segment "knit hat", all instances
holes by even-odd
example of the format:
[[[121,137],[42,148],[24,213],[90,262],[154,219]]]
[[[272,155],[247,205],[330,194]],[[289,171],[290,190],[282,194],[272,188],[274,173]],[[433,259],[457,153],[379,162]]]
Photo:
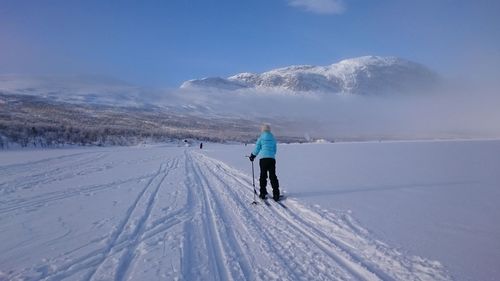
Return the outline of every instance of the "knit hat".
[[[269,124],[268,123],[264,123],[263,125],[262,123],[261,129],[262,131],[266,131],[270,132],[271,130],[271,128]]]

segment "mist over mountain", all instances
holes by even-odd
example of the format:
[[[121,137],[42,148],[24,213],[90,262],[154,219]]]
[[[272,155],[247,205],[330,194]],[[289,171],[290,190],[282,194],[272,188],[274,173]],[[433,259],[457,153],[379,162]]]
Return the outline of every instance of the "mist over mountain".
[[[101,75],[0,75],[0,91],[9,94],[34,96],[52,101],[66,102],[70,103],[87,105],[132,106],[138,107],[143,106],[155,100],[154,91],[136,86],[112,77]]]
[[[181,85],[181,89],[213,89],[226,90],[259,89],[287,90],[294,92],[317,92],[366,95],[389,94],[405,94],[411,92],[420,92],[427,91],[436,86],[439,80],[438,75],[423,65],[403,59],[395,57],[366,56],[344,60],[327,66],[298,65],[275,69],[260,74],[252,73],[241,73],[227,78],[211,77],[186,81]]]
[[[463,84],[445,88],[439,75],[420,64],[397,58],[369,56],[345,60],[328,66],[292,66],[273,70],[260,74],[242,73],[226,78],[209,78],[185,82],[180,89],[153,89],[136,86],[111,77],[94,75],[54,76],[0,75],[0,147],[8,147],[10,143],[51,146],[61,144],[97,145],[116,144],[134,144],[142,142],[189,138],[219,141],[251,141],[257,137],[261,122],[271,123],[280,141],[308,141],[312,139],[345,140],[463,138],[486,138],[500,136],[497,124],[500,120],[497,108],[498,98],[493,91],[476,86],[467,87]]]

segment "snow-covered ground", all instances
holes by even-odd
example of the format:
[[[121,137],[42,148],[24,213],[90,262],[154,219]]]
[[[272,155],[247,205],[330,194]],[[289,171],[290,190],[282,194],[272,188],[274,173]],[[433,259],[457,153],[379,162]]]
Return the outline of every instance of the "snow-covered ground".
[[[281,184],[287,195],[284,208],[276,203],[252,205],[251,165],[244,157],[253,146],[205,144],[204,149],[164,146],[15,151],[5,151],[0,156],[0,280],[336,280],[498,280],[500,264],[500,186],[500,141],[450,141],[444,142],[346,143],[306,145],[280,145],[277,168]]]

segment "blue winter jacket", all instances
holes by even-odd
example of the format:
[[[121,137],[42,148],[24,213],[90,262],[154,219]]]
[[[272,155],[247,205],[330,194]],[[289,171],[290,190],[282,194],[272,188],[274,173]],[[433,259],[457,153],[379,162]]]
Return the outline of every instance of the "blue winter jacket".
[[[275,155],[277,151],[277,143],[275,138],[271,132],[266,131],[261,134],[261,135],[257,141],[256,144],[254,151],[252,153],[253,155],[260,156],[260,158],[275,158]]]

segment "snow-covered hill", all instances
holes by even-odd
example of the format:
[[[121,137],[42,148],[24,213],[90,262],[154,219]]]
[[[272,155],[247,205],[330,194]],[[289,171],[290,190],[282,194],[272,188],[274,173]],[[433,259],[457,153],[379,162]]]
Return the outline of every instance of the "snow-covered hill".
[[[116,79],[102,76],[39,76],[17,75],[0,75],[0,149],[31,146],[40,147],[50,147],[68,144],[90,145],[129,145],[147,141],[162,141],[173,139],[195,138],[216,141],[247,141],[254,138],[259,126],[258,122],[233,116],[222,116],[215,110],[208,108],[202,101],[195,103],[196,97],[169,94],[164,91],[137,87]]]
[[[259,74],[251,73],[241,73],[227,78],[213,77],[185,81],[180,87],[185,89],[196,88],[211,88],[227,90],[233,90],[249,88],[266,89],[280,89],[298,92],[326,92],[356,94],[374,94],[395,93],[424,90],[428,89],[435,85],[438,80],[438,76],[426,67],[420,64],[399,58],[393,57],[366,56],[343,60],[337,63],[326,66],[320,66],[304,65],[284,67]]]
[[[115,78],[98,75],[70,75],[64,76],[48,75],[44,76],[22,75],[0,75],[0,94],[8,94],[34,96],[38,98],[44,98],[48,101],[61,102],[65,102],[74,104],[95,105],[126,106],[140,107],[152,102],[151,92],[143,88],[135,86]]]

